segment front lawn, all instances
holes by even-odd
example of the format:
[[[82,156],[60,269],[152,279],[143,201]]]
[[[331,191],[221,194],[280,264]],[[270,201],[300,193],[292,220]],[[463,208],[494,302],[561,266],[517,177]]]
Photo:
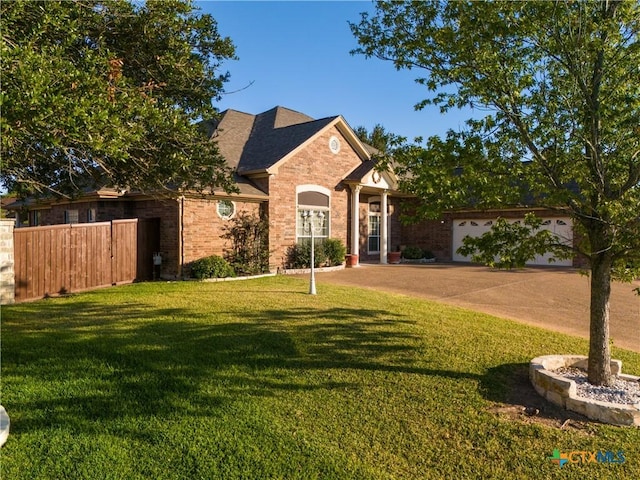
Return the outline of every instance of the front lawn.
[[[2,308],[2,402],[11,417],[11,436],[0,452],[2,479],[252,479],[275,478],[325,479],[412,478],[419,479],[640,478],[640,429],[576,422],[561,428],[554,408],[545,409],[546,424],[513,415],[516,396],[526,383],[527,362],[535,356],[554,353],[587,353],[587,341],[477,313],[398,295],[318,284],[319,296],[307,296],[308,282],[283,276],[238,282],[137,284]],[[581,462],[560,467],[549,459],[556,448],[561,452],[624,452],[624,464]],[[613,348],[626,373],[640,374],[640,354]]]

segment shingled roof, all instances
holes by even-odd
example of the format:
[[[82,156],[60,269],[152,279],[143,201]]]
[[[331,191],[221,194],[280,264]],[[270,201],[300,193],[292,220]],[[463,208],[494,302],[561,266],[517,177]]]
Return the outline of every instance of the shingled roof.
[[[265,112],[255,115],[245,113],[233,110],[227,110],[222,113],[219,121],[209,125],[213,132],[211,137],[216,140],[220,152],[227,161],[230,167],[234,168],[241,174],[253,172],[265,171],[338,118],[337,116],[315,120],[304,114],[279,106]]]

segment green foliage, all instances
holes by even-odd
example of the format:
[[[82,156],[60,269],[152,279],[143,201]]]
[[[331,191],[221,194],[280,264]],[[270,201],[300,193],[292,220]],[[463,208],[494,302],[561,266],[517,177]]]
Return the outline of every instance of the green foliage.
[[[477,117],[468,121],[466,131],[448,133],[446,139],[429,138],[425,145],[405,145],[392,152],[397,172],[401,176],[400,188],[418,197],[417,215],[436,219],[443,211],[458,208],[503,208],[507,206],[532,206],[563,209],[572,216],[577,234],[576,252],[591,261],[591,346],[588,377],[594,384],[610,383],[607,314],[611,278],[628,280],[640,274],[640,217],[640,85],[637,74],[640,63],[640,3],[631,1],[575,2],[569,0],[552,2],[473,1],[377,2],[374,16],[363,13],[359,24],[350,25],[361,47],[353,52],[392,61],[397,69],[408,68],[423,75],[416,79],[430,93],[416,108],[434,104],[443,112],[456,108],[473,108]],[[525,237],[503,224],[501,230],[468,245],[484,249],[477,258],[502,265],[518,265],[542,245],[552,245],[542,232],[521,249],[502,246]]]
[[[315,267],[341,265],[345,260],[346,252],[346,248],[340,239],[315,239],[314,263]],[[290,268],[309,268],[311,264],[311,242],[307,240],[289,247],[287,254],[287,262]]]
[[[378,150],[381,154],[385,154],[391,151],[393,147],[405,140],[404,138],[387,131],[381,124],[376,124],[370,132],[363,126],[359,126],[354,129],[354,132],[360,140]]]
[[[345,262],[346,251],[346,247],[340,239],[329,238],[324,240],[322,247],[327,258],[328,266],[336,266],[340,265]]]
[[[471,1],[433,2],[377,2],[375,15],[363,14],[360,23],[350,25],[361,46],[354,52],[393,61],[396,68],[409,68],[424,75],[416,80],[431,94],[416,107],[435,104],[444,112],[456,108],[477,107],[465,131],[450,131],[446,138],[431,137],[425,145],[407,144],[393,151],[394,166],[401,179],[401,189],[418,197],[417,216],[435,218],[445,211],[458,208],[499,208],[528,205],[565,209],[573,218],[583,242],[576,244],[577,252],[589,259],[606,254],[618,275],[627,278],[629,258],[640,255],[640,223],[638,216],[640,197],[640,95],[637,66],[640,62],[640,4],[636,2],[475,2]]]
[[[287,260],[288,268],[299,269],[310,268],[311,264],[311,241],[302,241],[289,247],[287,253]],[[314,266],[317,267],[325,266],[328,262],[328,258],[324,248],[324,241],[321,239],[315,239],[314,262]]]
[[[524,268],[526,263],[537,257],[549,252],[553,253],[551,260],[569,258],[573,255],[572,247],[548,230],[540,228],[543,220],[532,213],[527,213],[523,222],[510,222],[503,218],[498,218],[489,231],[479,237],[464,237],[462,246],[457,252],[465,256],[472,255],[472,261],[502,269]]]
[[[1,104],[1,154],[3,161],[0,181],[6,188],[23,196],[44,192],[72,197],[86,189],[107,186],[157,192],[177,188],[208,190],[216,186],[232,189],[230,173],[215,144],[205,137],[196,121],[216,116],[212,102],[220,97],[229,74],[219,72],[221,61],[234,57],[234,48],[230,40],[219,35],[215,20],[209,15],[200,15],[189,1],[135,2],[116,0],[78,2],[58,1],[37,2],[18,0],[1,3],[2,31],[0,66],[2,71]]]
[[[191,276],[196,279],[217,278],[223,278],[236,276],[234,269],[224,258],[216,255],[202,258],[191,263]]]
[[[408,246],[402,250],[402,257],[406,259],[413,259],[411,260],[421,259],[424,257],[424,253],[422,249],[420,247],[416,246]]]
[[[254,275],[269,272],[268,227],[268,221],[244,212],[239,212],[234,218],[230,219],[224,229],[223,238],[230,241],[231,246],[226,253],[227,259],[239,275]]]

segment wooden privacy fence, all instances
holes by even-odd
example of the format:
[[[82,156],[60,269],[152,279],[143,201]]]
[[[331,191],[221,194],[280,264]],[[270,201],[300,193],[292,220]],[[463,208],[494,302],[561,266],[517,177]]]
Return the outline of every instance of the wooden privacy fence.
[[[19,228],[14,230],[15,298],[16,302],[113,285],[147,279],[152,267],[150,249],[155,246],[148,241],[149,237],[157,239],[156,235],[148,234],[149,226],[154,231],[158,223],[151,221],[139,222],[137,218],[98,223],[55,225],[51,226]]]

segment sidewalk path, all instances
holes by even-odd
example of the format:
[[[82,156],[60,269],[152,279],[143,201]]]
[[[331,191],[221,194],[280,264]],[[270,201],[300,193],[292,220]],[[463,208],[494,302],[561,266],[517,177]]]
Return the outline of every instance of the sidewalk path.
[[[534,325],[556,331],[589,338],[589,278],[567,268],[542,267],[513,271],[499,271],[480,266],[445,264],[411,265],[379,265],[365,264],[358,268],[351,268],[339,271],[315,274],[318,285],[323,282],[364,287],[430,299]],[[631,290],[640,286],[640,280],[629,284],[616,282],[612,284],[610,334],[615,346],[640,352],[640,297]]]

